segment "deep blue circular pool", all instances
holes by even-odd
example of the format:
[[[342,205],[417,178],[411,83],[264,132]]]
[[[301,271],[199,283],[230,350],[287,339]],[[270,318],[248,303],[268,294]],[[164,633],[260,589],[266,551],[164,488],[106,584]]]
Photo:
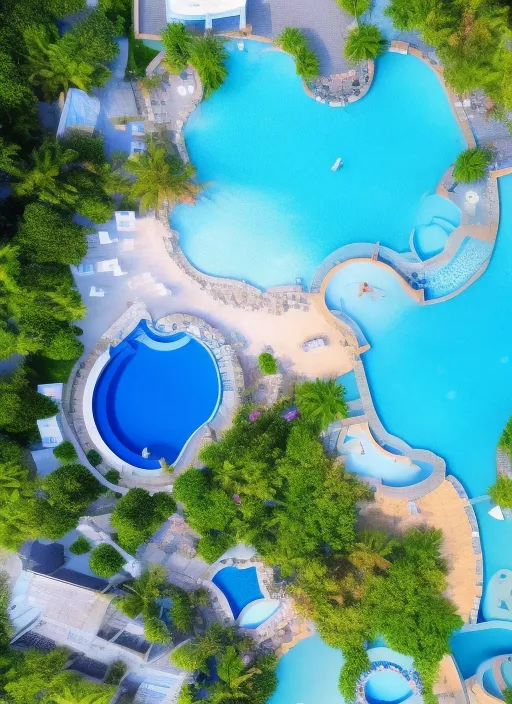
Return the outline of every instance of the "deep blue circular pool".
[[[124,462],[142,469],[158,469],[162,457],[169,464],[175,463],[192,435],[216,414],[221,395],[221,384],[217,364],[211,351],[195,337],[185,332],[168,335],[159,334],[149,327],[145,321],[141,321],[137,328],[117,346],[110,349],[110,356],[95,385],[92,402],[94,421],[101,437],[110,450]]]

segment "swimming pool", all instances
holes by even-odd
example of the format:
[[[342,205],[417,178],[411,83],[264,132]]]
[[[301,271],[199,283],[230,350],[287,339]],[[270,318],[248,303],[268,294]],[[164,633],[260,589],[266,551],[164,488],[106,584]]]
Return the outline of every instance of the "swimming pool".
[[[396,672],[389,670],[382,670],[374,673],[368,680],[365,687],[365,694],[369,704],[380,704],[384,703],[399,704],[412,695],[412,691],[404,678]]]
[[[209,184],[193,208],[182,204],[173,210],[172,225],[180,234],[180,243],[190,262],[206,273],[243,279],[263,287],[294,282],[298,276],[308,285],[321,262],[338,247],[351,242],[379,242],[398,251],[409,250],[409,237],[423,198],[434,192],[443,173],[466,144],[435,72],[415,57],[388,53],[378,59],[373,86],[364,99],[339,110],[316,102],[305,94],[291,57],[262,43],[247,40],[242,53],[229,41],[228,77],[224,85],[192,114],[184,130],[188,152],[197,169],[198,180]],[[343,158],[344,167],[334,174],[330,167],[339,155]]]
[[[109,451],[123,462],[141,469],[156,469],[160,467],[160,457],[171,465],[176,462],[191,436],[214,416],[221,399],[221,383],[216,361],[209,349],[193,336],[182,332],[171,335],[160,334],[149,327],[146,321],[141,321],[134,331],[119,344],[106,353],[106,362],[95,384],[92,401],[93,415],[97,430]],[[146,447],[150,456],[145,458],[141,455]]]
[[[445,247],[449,234],[460,224],[461,218],[460,209],[450,201],[434,193],[422,201],[416,219],[413,237],[413,247],[420,259],[428,259],[440,253]]]
[[[256,566],[241,568],[233,566],[221,568],[213,577],[211,581],[225,596],[235,620],[239,619],[237,624],[246,628],[256,628],[276,612],[280,605],[279,601],[272,599],[265,599],[260,588]]]

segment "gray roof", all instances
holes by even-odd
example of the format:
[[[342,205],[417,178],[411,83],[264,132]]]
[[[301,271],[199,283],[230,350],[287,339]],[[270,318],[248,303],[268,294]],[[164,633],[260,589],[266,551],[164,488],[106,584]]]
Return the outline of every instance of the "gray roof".
[[[22,547],[19,552],[21,558],[25,569],[44,575],[51,575],[64,564],[64,549],[63,545],[56,543],[44,544],[36,540],[32,542],[26,542]]]

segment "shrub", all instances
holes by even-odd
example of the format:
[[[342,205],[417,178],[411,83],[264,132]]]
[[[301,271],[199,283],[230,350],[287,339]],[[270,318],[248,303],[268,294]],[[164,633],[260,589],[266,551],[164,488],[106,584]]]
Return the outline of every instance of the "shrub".
[[[499,475],[495,483],[489,488],[488,492],[490,497],[493,502],[503,508],[512,509],[512,479],[505,475]]]
[[[86,456],[88,460],[93,467],[96,467],[102,463],[102,457],[96,450],[92,449],[86,453]]]
[[[170,615],[171,621],[175,628],[183,633],[189,633],[192,629],[194,624],[196,612],[191,596],[189,593],[175,586],[171,586],[167,592],[172,601],[170,611]]]
[[[149,642],[164,645],[171,643],[171,636],[169,630],[164,622],[157,616],[144,616],[144,633],[145,637]]]
[[[118,685],[125,674],[127,670],[127,664],[122,660],[117,660],[110,664],[104,681],[105,684]]]
[[[277,362],[273,355],[267,352],[259,354],[258,361],[259,367],[261,372],[265,375],[269,375],[276,374],[278,370]]]
[[[157,493],[152,496],[143,488],[130,489],[118,502],[111,516],[111,525],[117,530],[119,544],[130,553],[134,554],[138,546],[150,537],[176,509],[176,504],[174,500],[169,494],[161,492]]]
[[[276,44],[288,53],[292,54],[295,58],[296,62],[296,73],[305,80],[311,80],[317,77],[320,72],[320,63],[318,58],[314,52],[309,47],[308,42],[305,36],[299,29],[291,27],[286,27],[276,40]]]
[[[195,694],[196,690],[195,686],[190,684],[183,684],[180,690],[176,704],[193,704],[196,700]]]
[[[498,447],[505,452],[512,458],[512,416],[508,421],[498,442]]]
[[[73,514],[77,515],[92,502],[99,498],[103,491],[103,487],[87,468],[79,464],[69,464],[60,467],[46,477],[43,483],[43,487],[48,494],[48,499],[53,506]]]
[[[369,10],[371,5],[371,0],[335,0],[340,7],[342,9],[349,14],[357,18]]]
[[[84,536],[80,536],[77,540],[72,543],[69,548],[70,552],[75,555],[81,555],[85,554],[91,550],[91,546],[88,540]]]
[[[95,548],[92,552],[89,561],[89,566],[92,571],[99,576],[105,578],[111,577],[119,572],[125,563],[124,557],[111,545],[106,543],[102,543]]]
[[[362,24],[350,30],[344,48],[344,55],[346,59],[353,63],[357,63],[364,60],[373,60],[377,58],[382,51],[385,41],[379,29],[376,25],[366,24]]]
[[[317,378],[314,382],[306,381],[298,385],[295,390],[295,399],[302,418],[319,430],[325,430],[333,421],[348,417],[348,408],[344,398],[344,391],[342,385],[338,384],[337,379],[331,379],[324,381]]]
[[[187,30],[183,23],[170,23],[162,34],[162,41],[166,56],[166,65],[171,73],[179,73],[187,68],[191,55],[193,41],[193,37]]]
[[[113,484],[118,484],[120,479],[120,472],[112,468],[106,472],[104,476],[106,480]]]
[[[344,649],[344,655],[345,661],[341,670],[338,684],[340,693],[347,702],[353,701],[357,682],[359,678],[370,666],[370,662],[366,650],[360,647],[358,648],[348,648]]]
[[[453,177],[457,182],[464,183],[469,183],[483,179],[487,174],[487,169],[493,160],[494,154],[492,150],[478,147],[466,150],[459,155],[456,160],[453,172]]]
[[[225,63],[228,57],[223,41],[217,36],[210,35],[197,40],[193,43],[190,60],[192,64],[197,71],[202,82],[204,97],[208,98],[223,84],[228,74],[227,68]]]
[[[212,563],[219,559],[224,552],[231,546],[232,542],[227,534],[219,533],[217,534],[209,534],[201,537],[198,543],[197,550],[197,554],[207,562]]]
[[[65,441],[55,448],[54,447],[53,453],[60,462],[64,464],[68,464],[74,462],[78,457],[75,449],[73,445],[70,441]]]

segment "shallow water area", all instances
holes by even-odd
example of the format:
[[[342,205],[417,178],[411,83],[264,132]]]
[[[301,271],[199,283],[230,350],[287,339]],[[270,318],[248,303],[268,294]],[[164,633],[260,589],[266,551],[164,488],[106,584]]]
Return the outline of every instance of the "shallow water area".
[[[259,42],[245,41],[245,51],[239,52],[234,42],[229,43],[228,77],[224,85],[192,114],[184,130],[187,148],[200,182],[209,184],[193,207],[182,205],[173,210],[171,224],[180,234],[181,247],[195,266],[207,273],[243,279],[263,287],[294,282],[298,276],[308,285],[323,259],[341,245],[353,242],[380,242],[401,252],[409,249],[409,236],[422,200],[435,190],[442,174],[464,146],[464,140],[439,81],[432,70],[415,57],[387,54],[378,60],[373,87],[363,99],[340,110],[318,103],[305,94],[291,57]],[[330,170],[337,157],[343,158],[343,167],[335,173]]]

